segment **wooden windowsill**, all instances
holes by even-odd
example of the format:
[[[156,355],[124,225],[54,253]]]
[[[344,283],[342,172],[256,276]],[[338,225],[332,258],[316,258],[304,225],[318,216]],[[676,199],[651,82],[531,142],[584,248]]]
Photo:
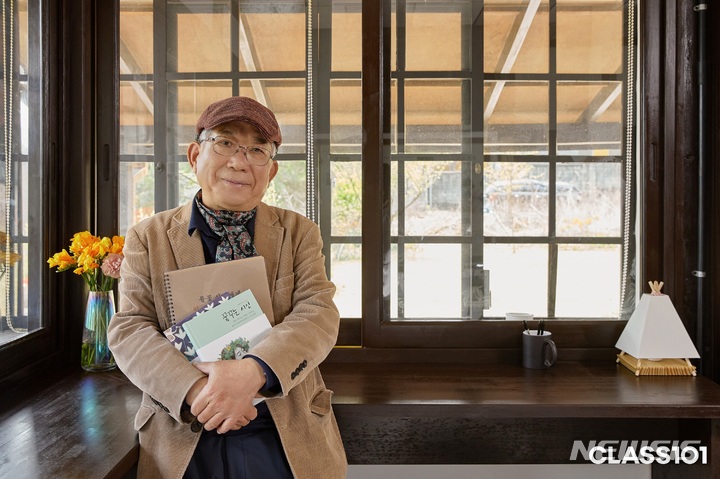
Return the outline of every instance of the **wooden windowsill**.
[[[613,361],[593,362],[561,362],[548,370],[532,370],[511,364],[453,363],[327,363],[320,366],[327,386],[335,392],[333,402],[336,411],[361,410],[378,414],[395,414],[400,410],[441,416],[464,415],[471,413],[474,417],[511,418],[533,417],[568,418],[634,417],[720,418],[720,385],[705,377],[679,376],[637,376]]]

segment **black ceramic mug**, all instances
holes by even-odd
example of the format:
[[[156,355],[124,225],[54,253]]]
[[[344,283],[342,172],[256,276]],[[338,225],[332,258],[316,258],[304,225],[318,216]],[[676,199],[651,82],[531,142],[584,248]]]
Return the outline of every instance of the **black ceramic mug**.
[[[545,331],[538,336],[537,330],[527,330],[523,332],[523,367],[531,369],[545,369],[554,365],[557,360],[557,351],[556,346],[552,338],[552,333]]]

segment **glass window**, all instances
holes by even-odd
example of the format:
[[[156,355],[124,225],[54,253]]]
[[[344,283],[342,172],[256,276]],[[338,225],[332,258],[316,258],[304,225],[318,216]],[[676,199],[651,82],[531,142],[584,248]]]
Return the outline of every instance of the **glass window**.
[[[42,208],[45,178],[42,159],[44,150],[42,126],[44,113],[41,81],[43,65],[39,35],[32,35],[40,21],[38,1],[21,0],[5,6],[4,13],[14,22],[15,42],[9,41],[11,29],[4,29],[2,75],[4,83],[1,95],[3,103],[3,142],[0,148],[2,163],[0,178],[0,254],[0,346],[22,338],[42,328],[40,298],[42,297],[41,278],[47,271],[41,240],[44,236]]]
[[[268,106],[275,112],[282,129],[283,144],[276,159],[282,162],[281,171],[265,198],[276,205],[302,212],[306,211],[305,157],[306,153],[305,2],[295,1],[273,2],[216,0],[167,2],[161,24],[166,26],[166,31],[153,31],[155,13],[152,2],[140,0],[120,0],[120,230],[123,234],[130,225],[156,212],[182,204],[194,195],[198,187],[186,159],[187,146],[195,137],[194,125],[198,117],[209,103],[231,95],[249,96]],[[153,71],[153,65],[165,65],[164,72]],[[202,41],[188,41],[187,38],[202,38]]]
[[[622,228],[631,189],[622,178],[627,163],[623,93],[629,84],[624,68],[626,14],[623,1],[597,2],[562,1],[552,10],[547,1],[484,1],[478,28],[473,2],[430,2],[409,0],[393,3],[394,41],[391,48],[397,59],[391,72],[398,86],[392,104],[401,114],[390,129],[404,132],[392,147],[391,194],[393,218],[388,232],[394,263],[386,280],[391,284],[390,318],[503,319],[507,311],[526,311],[543,318],[619,318],[622,302],[633,298],[620,298],[621,285],[628,280],[620,265],[635,262],[632,250],[626,246],[634,232]],[[604,279],[589,294],[572,291],[582,288],[581,276]],[[458,157],[453,161],[439,161],[445,155]],[[443,32],[431,32],[441,23]],[[482,59],[479,68],[471,62]],[[482,46],[481,56],[473,51]]]
[[[627,48],[629,10],[627,1],[488,0],[484,2],[407,0],[391,2],[389,108],[389,189],[386,193],[390,210],[389,227],[374,238],[363,229],[364,146],[362,96],[362,22],[360,1],[332,1],[329,5],[303,1],[185,0],[166,2],[163,20],[154,22],[151,3],[121,0],[121,198],[122,230],[146,215],[186,202],[197,188],[184,158],[197,116],[210,102],[229,95],[247,95],[265,104],[277,114],[284,140],[278,156],[280,170],[265,201],[306,214],[321,225],[329,275],[338,287],[337,301],[342,317],[365,321],[444,322],[502,319],[511,309],[553,319],[617,319],[634,297],[634,289],[621,293],[636,260],[628,218],[636,204],[626,180],[633,138],[626,134]],[[383,299],[367,297],[369,278],[363,278],[363,240],[389,244]],[[389,301],[387,318],[362,318],[363,301]],[[151,25],[166,25],[167,32],[153,32]],[[590,295],[582,276],[596,284]],[[152,71],[153,65],[165,65],[164,72]],[[204,38],[202,42],[183,41],[190,37]]]

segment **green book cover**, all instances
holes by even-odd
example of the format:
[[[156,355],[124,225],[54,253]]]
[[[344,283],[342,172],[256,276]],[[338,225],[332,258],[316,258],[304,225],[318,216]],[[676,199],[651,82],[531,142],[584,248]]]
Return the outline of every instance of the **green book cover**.
[[[181,325],[186,332],[197,352],[198,358],[203,361],[213,361],[221,359],[238,359],[248,352],[251,347],[262,339],[271,328],[269,321],[258,304],[251,290],[247,290],[227,300],[221,302],[217,305],[201,313]]]

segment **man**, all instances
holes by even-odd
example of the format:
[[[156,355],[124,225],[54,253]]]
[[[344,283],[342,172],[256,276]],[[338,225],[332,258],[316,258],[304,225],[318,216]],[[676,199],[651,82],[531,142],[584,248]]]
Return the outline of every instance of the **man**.
[[[333,393],[326,389],[317,367],[330,352],[337,338],[339,316],[332,299],[336,287],[326,279],[319,228],[302,215],[261,203],[263,195],[280,168],[274,157],[283,139],[273,112],[247,97],[231,97],[211,104],[196,121],[197,139],[188,146],[187,156],[201,189],[187,205],[157,214],[131,228],[126,235],[120,286],[120,306],[108,329],[110,344],[119,368],[143,391],[143,400],[134,422],[140,438],[138,477],[205,478],[344,478],[348,467],[330,401]],[[275,322],[268,336],[241,359],[191,364],[161,333],[171,325],[162,273],[191,266],[257,255],[265,257]],[[268,398],[254,407],[251,400],[260,394]]]

